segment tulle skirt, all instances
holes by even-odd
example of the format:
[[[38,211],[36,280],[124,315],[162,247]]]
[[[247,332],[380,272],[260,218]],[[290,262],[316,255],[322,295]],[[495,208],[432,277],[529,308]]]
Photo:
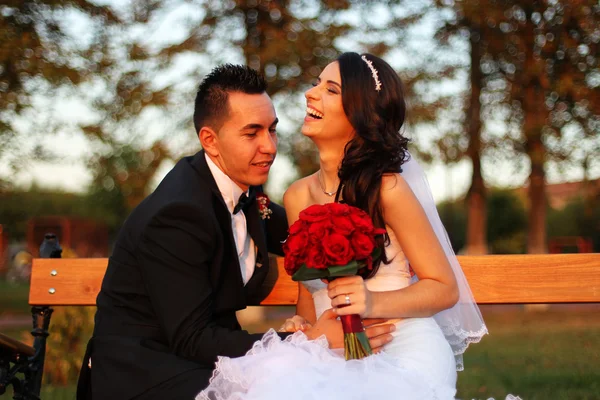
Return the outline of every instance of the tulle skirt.
[[[342,400],[396,399],[401,400],[454,400],[456,392],[456,364],[451,348],[436,322],[431,318],[410,318],[396,322],[396,330],[393,334],[394,340],[385,346],[383,351],[363,359],[346,361],[343,356],[343,350],[330,350],[325,336],[311,342],[302,332],[297,332],[283,340],[272,330],[266,333],[245,356],[237,358],[219,357],[213,376],[208,387],[196,396],[196,400],[309,400],[317,399]],[[517,397],[509,396],[504,400],[521,400]]]
[[[196,400],[279,400],[283,398],[294,400],[327,399],[354,400],[385,398],[412,400],[454,400],[456,379],[454,358],[449,346],[435,322],[429,318],[419,319],[409,319],[398,322],[394,340],[379,353],[360,360],[345,360],[341,351],[329,350],[325,337],[310,342],[303,333],[298,332],[283,340],[271,329],[245,356],[237,358],[219,357],[210,385],[197,396]]]

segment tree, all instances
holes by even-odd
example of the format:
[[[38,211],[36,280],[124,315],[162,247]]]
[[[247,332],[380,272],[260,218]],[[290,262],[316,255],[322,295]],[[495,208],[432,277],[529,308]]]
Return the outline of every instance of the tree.
[[[487,223],[487,191],[482,172],[482,160],[484,149],[486,145],[482,138],[484,127],[482,122],[482,91],[486,85],[486,77],[482,70],[487,54],[487,46],[490,39],[489,28],[481,11],[484,7],[488,17],[498,12],[498,8],[493,0],[469,1],[450,2],[436,1],[436,7],[451,11],[451,16],[444,25],[440,27],[436,34],[441,46],[449,46],[451,39],[468,40],[469,63],[465,66],[468,70],[468,79],[469,91],[465,105],[464,120],[463,125],[468,144],[466,150],[460,154],[469,158],[472,166],[471,184],[468,190],[466,198],[468,216],[467,221],[466,244],[464,253],[474,255],[486,254],[489,250],[486,237]]]
[[[127,145],[122,146],[106,156],[99,155],[91,161],[91,169],[98,172],[95,176],[88,197],[88,202],[92,204],[97,216],[104,215],[103,219],[113,232],[117,230],[130,212],[136,206],[146,197],[149,183],[162,162],[170,156],[160,142],[156,142],[150,149],[139,150]]]
[[[0,142],[0,160],[14,166],[33,156],[40,157],[49,156],[42,145],[35,146],[31,155],[24,152],[18,128],[15,123],[18,116],[29,118],[32,129],[28,134],[34,136],[38,130],[48,134],[48,121],[52,120],[49,116],[36,110],[35,103],[36,97],[41,95],[52,96],[53,90],[59,87],[71,87],[80,83],[88,77],[91,71],[101,68],[101,61],[88,56],[99,49],[104,41],[101,33],[90,30],[89,43],[73,38],[67,22],[76,16],[85,15],[90,21],[90,28],[96,24],[111,25],[120,22],[109,7],[97,5],[87,0],[68,0],[59,2],[52,0],[33,1],[29,0],[9,0],[0,5]],[[44,135],[37,135],[38,139]]]
[[[480,173],[480,162],[483,154],[508,157],[514,160],[524,155],[530,163],[529,188],[529,218],[528,251],[534,253],[545,252],[545,185],[546,169],[550,161],[563,165],[574,159],[585,166],[598,161],[598,110],[597,101],[599,88],[597,55],[599,7],[590,1],[569,2],[480,0],[476,2],[438,2],[436,6],[452,10],[454,15],[437,35],[442,37],[462,31],[470,39],[471,71],[470,83],[471,89],[467,135],[469,140],[468,154],[473,164],[473,178],[467,201],[471,204],[470,210],[468,243],[480,248],[484,221],[482,207],[485,188]],[[482,132],[491,137],[486,124],[480,125],[479,119],[482,115],[489,120],[495,120],[505,125],[505,137],[481,141]]]
[[[545,192],[546,170],[549,161],[566,162],[573,156],[586,161],[600,145],[598,134],[599,107],[597,101],[600,91],[597,51],[598,47],[598,24],[600,20],[600,9],[596,2],[583,0],[578,2],[548,1],[513,1],[504,16],[504,20],[494,21],[506,35],[505,46],[494,49],[493,54],[508,85],[508,99],[511,105],[511,115],[517,123],[520,132],[512,137],[511,148],[525,154],[531,165],[529,181],[528,253],[546,253],[546,197]],[[591,146],[572,145],[573,129],[578,140],[589,142]]]

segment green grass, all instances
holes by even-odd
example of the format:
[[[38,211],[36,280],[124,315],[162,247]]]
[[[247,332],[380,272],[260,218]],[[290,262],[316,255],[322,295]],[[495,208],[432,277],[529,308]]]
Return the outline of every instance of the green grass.
[[[64,387],[47,386],[42,388],[40,395],[41,400],[71,400],[75,399],[76,395],[76,385],[74,384]],[[6,396],[6,400],[12,399],[13,391],[12,385],[8,389],[4,396]]]
[[[30,307],[28,304],[29,288],[29,284],[23,283],[10,283],[4,280],[0,279],[0,318],[15,314],[26,315],[30,314]]]
[[[600,307],[581,310],[574,307],[544,312],[526,312],[521,309],[498,313],[485,312],[484,316],[491,334],[483,339],[481,343],[471,345],[465,356],[465,371],[459,373],[458,392],[457,397],[464,399],[486,399],[491,396],[502,400],[506,394],[511,393],[528,400],[542,399],[589,400],[600,398],[600,325]]]
[[[75,399],[76,395],[76,384],[75,384],[64,387],[47,386],[42,389],[39,397],[43,400],[71,400]]]

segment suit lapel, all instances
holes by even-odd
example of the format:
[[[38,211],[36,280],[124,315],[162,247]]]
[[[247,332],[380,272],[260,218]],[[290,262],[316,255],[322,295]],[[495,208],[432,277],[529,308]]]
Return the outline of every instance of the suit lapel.
[[[236,278],[236,282],[240,289],[243,288],[243,280],[233,234],[231,215],[228,209],[205,159],[204,150],[202,150],[193,157],[191,164],[210,189],[213,195],[213,208],[215,215],[221,226],[221,229],[228,239],[232,253],[231,258],[231,262],[223,266],[226,274]],[[226,277],[224,281],[232,282],[232,279]]]
[[[258,291],[268,271],[269,265],[268,251],[265,234],[265,223],[261,220],[255,195],[261,191],[261,187],[251,187],[252,201],[244,212],[246,218],[247,228],[248,232],[252,238],[257,249],[257,256],[255,269],[251,278],[245,286],[245,293],[251,295]],[[236,276],[240,288],[244,287],[239,260],[237,253],[233,234],[231,216],[215,181],[211,173],[205,158],[205,152],[202,150],[194,156],[191,164],[213,193],[213,202],[215,214],[217,218],[221,223],[221,228],[226,235],[228,235],[233,255],[230,270],[225,273]]]

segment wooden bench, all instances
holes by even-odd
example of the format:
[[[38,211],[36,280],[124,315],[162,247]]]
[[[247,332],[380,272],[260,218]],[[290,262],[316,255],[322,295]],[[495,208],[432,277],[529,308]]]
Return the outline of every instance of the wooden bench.
[[[466,275],[478,304],[583,303],[600,303],[600,253],[580,254],[460,256],[459,260]],[[29,393],[32,399],[37,399],[40,391],[46,341],[53,306],[94,306],[108,262],[106,258],[84,259],[39,258],[33,261],[29,301],[34,319],[34,347],[29,346],[0,334],[0,366],[0,396],[4,389],[2,385],[12,384],[21,393]],[[259,306],[295,305],[298,285],[285,273],[282,257],[271,258],[271,269],[263,287],[265,297]],[[24,380],[6,379],[11,373],[7,369],[8,362],[27,375]],[[4,382],[2,374],[2,360],[4,360]]]

